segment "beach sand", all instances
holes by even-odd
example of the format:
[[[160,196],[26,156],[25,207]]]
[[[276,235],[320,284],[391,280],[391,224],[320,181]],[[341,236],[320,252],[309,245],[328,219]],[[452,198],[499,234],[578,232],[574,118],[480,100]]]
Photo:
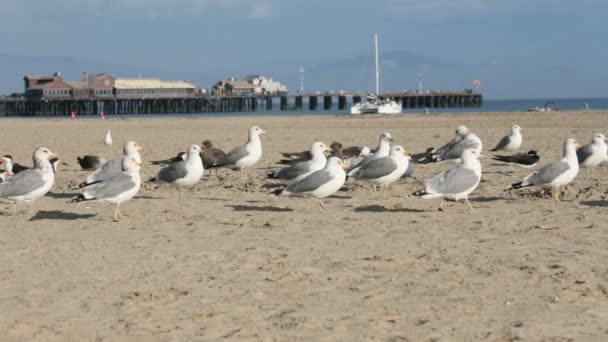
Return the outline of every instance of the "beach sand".
[[[414,176],[392,185],[388,201],[365,184],[348,184],[343,191],[325,201],[325,212],[320,212],[316,202],[270,195],[278,182],[265,180],[265,172],[281,158],[279,152],[305,150],[315,140],[376,147],[379,133],[387,131],[408,150],[419,152],[450,140],[457,125],[465,124],[483,140],[487,152],[516,123],[523,127],[524,150],[538,149],[542,165],[561,156],[564,138],[575,137],[582,144],[608,127],[607,111],[576,112],[415,115],[372,117],[326,116],[191,118],[150,118],[99,120],[0,119],[0,154],[11,153],[17,162],[31,165],[31,151],[40,144],[50,148],[71,164],[59,171],[53,191],[35,204],[35,213],[27,213],[25,205],[18,216],[0,215],[0,341],[167,341],[240,340],[316,341],[519,340],[608,340],[608,275],[607,176],[597,169],[597,179],[585,179],[584,172],[563,192],[563,202],[556,204],[538,188],[507,193],[502,190],[531,171],[517,168],[514,173],[485,159],[483,181],[470,198],[475,211],[471,213],[464,204],[448,202],[443,213],[438,211],[439,200],[423,200],[410,196],[429,177],[451,166],[446,164],[417,169]],[[257,125],[271,133],[263,138],[264,158],[251,173],[254,191],[245,191],[238,173],[224,170],[201,181],[189,199],[179,200],[175,189],[146,183],[135,199],[122,206],[125,217],[120,223],[112,222],[113,206],[92,203],[66,204],[88,172],[78,171],[76,155],[95,154],[110,157],[119,155],[124,140],[134,140],[145,147],[144,161],[170,157],[192,144],[210,138],[218,148],[229,149],[245,142],[247,127]],[[105,129],[111,129],[115,144],[109,148],[101,144]],[[144,162],[142,179],[153,177],[159,168]],[[1,211],[10,211],[10,205],[0,205]]]

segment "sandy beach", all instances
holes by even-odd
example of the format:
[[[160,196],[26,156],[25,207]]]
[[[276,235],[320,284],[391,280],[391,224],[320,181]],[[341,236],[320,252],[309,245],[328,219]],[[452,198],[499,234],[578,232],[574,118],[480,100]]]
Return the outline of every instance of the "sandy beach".
[[[419,152],[452,139],[456,125],[464,124],[481,137],[486,152],[515,124],[521,125],[524,139],[523,151],[538,149],[542,165],[561,156],[563,141],[569,136],[588,144],[593,133],[607,131],[608,111],[575,112],[409,115],[374,117],[331,116],[98,119],[84,120],[0,119],[0,154],[10,154],[21,164],[30,165],[34,147],[48,146],[70,164],[59,171],[52,192],[35,204],[35,212],[0,216],[0,341],[196,341],[223,340],[330,341],[463,341],[467,340],[514,341],[608,341],[608,226],[605,219],[608,202],[608,175],[596,169],[596,179],[586,178],[584,171],[563,192],[563,202],[555,204],[540,188],[505,193],[503,189],[531,171],[517,168],[514,173],[490,160],[483,160],[483,182],[471,196],[472,214],[463,203],[447,203],[443,212],[438,211],[439,200],[423,200],[410,196],[431,176],[451,166],[446,164],[417,169],[413,177],[392,184],[390,200],[361,183],[349,184],[326,202],[322,213],[315,202],[270,195],[279,182],[266,180],[264,175],[280,158],[280,152],[306,150],[314,140],[375,147],[380,133],[387,131],[409,151]],[[89,174],[79,170],[75,156],[89,154],[111,157],[121,155],[122,141],[133,140],[145,147],[142,180],[154,176],[159,168],[146,162],[169,157],[207,138],[226,151],[245,142],[247,127],[257,124],[271,134],[263,137],[264,158],[250,174],[253,187],[248,191],[241,185],[239,173],[223,170],[202,180],[189,199],[180,200],[175,189],[146,183],[135,199],[122,206],[126,217],[119,223],[112,222],[113,207],[95,203],[66,204],[78,192],[72,189]],[[115,145],[107,147],[101,142],[106,129],[111,129]],[[0,204],[0,211],[10,211],[10,205]]]

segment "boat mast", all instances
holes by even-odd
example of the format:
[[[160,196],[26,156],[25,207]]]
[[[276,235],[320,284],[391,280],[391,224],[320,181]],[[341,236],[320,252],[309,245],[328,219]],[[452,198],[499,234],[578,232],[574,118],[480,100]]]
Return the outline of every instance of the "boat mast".
[[[376,86],[376,95],[379,95],[379,83],[380,79],[379,64],[378,42],[378,34],[376,33],[374,34],[375,50],[375,66]]]

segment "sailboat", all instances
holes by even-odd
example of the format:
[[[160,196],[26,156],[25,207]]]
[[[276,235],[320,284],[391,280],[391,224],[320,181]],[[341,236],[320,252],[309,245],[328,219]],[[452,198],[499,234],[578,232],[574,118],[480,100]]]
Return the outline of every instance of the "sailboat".
[[[400,114],[402,109],[402,104],[392,100],[382,100],[378,97],[380,85],[379,57],[378,40],[378,33],[374,34],[375,52],[375,65],[376,87],[376,93],[367,96],[367,101],[354,104],[350,109],[350,114]]]

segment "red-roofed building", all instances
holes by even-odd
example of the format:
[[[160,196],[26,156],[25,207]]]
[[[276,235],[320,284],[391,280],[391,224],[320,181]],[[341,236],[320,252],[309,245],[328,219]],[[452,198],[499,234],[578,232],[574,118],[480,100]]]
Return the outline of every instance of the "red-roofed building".
[[[24,77],[25,85],[25,94],[27,98],[31,98],[38,99],[42,98],[57,99],[67,99],[71,98],[71,93],[72,87],[63,80],[60,73],[56,73],[52,75],[27,75]]]

